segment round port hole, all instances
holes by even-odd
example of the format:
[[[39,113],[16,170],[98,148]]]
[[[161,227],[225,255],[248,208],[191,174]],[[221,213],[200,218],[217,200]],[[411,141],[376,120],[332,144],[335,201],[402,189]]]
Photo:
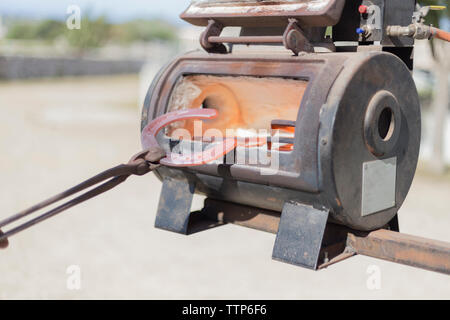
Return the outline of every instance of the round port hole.
[[[380,114],[378,121],[378,132],[382,140],[386,141],[390,139],[391,138],[394,131],[395,123],[395,119],[393,115],[392,109],[388,107],[385,107]]]

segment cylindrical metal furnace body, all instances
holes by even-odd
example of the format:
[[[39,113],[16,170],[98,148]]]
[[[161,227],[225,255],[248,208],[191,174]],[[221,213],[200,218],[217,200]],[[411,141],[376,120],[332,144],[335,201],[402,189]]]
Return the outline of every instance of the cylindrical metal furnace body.
[[[417,163],[420,140],[420,109],[418,95],[410,72],[400,59],[390,53],[376,52],[306,54],[298,57],[283,55],[260,55],[210,54],[195,52],[181,57],[164,68],[155,79],[146,98],[142,115],[142,127],[156,117],[170,111],[186,108],[216,108],[219,112],[218,120],[204,124],[204,129],[217,129],[220,133],[230,128],[240,135],[270,133],[272,120],[287,120],[295,123],[295,131],[285,130],[289,142],[278,148],[261,148],[271,164],[240,163],[235,155],[223,161],[192,168],[158,168],[157,175],[162,179],[186,178],[194,184],[196,192],[218,199],[281,212],[284,202],[291,201],[328,209],[333,220],[359,230],[372,230],[383,226],[391,220],[402,205],[412,182]],[[174,139],[173,133],[180,128],[188,131],[191,136],[195,136],[193,123],[183,122],[174,125],[158,136],[159,143],[168,151],[176,152],[186,148],[186,141]]]

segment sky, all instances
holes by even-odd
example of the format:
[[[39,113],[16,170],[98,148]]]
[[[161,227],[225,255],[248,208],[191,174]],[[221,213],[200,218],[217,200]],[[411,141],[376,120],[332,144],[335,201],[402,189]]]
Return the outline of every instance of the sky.
[[[39,19],[44,18],[52,18],[65,20],[67,16],[67,8],[71,5],[77,5],[84,11],[89,8],[93,15],[106,15],[111,21],[118,22],[129,20],[135,18],[163,18],[175,23],[182,21],[177,16],[188,7],[190,0],[91,0],[0,0],[0,16],[26,17]]]
[[[77,5],[82,9],[82,13],[89,9],[94,16],[99,15],[106,15],[111,22],[121,22],[137,18],[162,18],[176,24],[188,24],[179,19],[179,14],[188,7],[190,0],[0,0],[0,17],[10,16],[17,17],[23,17],[39,19],[46,18],[52,18],[64,21],[67,17],[67,8],[71,5]],[[444,30],[450,30],[450,20],[446,19],[441,26]]]

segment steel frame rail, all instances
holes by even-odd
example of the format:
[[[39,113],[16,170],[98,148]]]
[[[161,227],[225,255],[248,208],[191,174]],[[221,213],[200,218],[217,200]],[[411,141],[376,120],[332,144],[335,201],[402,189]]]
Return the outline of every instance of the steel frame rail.
[[[363,255],[450,275],[450,243],[416,236],[385,229],[381,229],[369,232],[356,231],[343,226],[328,222],[322,245],[318,269],[322,269],[357,254]],[[206,199],[201,215],[220,224],[231,223],[271,233],[277,233],[280,217],[279,212],[260,209],[217,200]]]

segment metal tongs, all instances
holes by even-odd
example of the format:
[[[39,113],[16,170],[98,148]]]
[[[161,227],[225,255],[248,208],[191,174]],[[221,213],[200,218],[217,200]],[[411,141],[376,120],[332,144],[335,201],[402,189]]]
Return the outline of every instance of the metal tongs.
[[[135,155],[125,164],[121,164],[105,171],[69,189],[62,192],[27,209],[0,221],[0,228],[5,227],[37,211],[102,182],[102,184],[88,191],[83,194],[5,232],[0,231],[0,248],[6,248],[8,244],[8,238],[26,229],[76,205],[103,193],[119,185],[132,175],[142,176],[161,166],[181,167],[196,166],[205,164],[223,157],[237,146],[257,146],[265,143],[264,138],[257,141],[232,137],[225,138],[213,144],[201,152],[185,155],[170,153],[165,153],[157,141],[156,136],[166,126],[177,121],[189,119],[214,119],[219,113],[213,109],[187,109],[164,114],[150,122],[144,129],[142,133],[142,143],[144,150]]]

